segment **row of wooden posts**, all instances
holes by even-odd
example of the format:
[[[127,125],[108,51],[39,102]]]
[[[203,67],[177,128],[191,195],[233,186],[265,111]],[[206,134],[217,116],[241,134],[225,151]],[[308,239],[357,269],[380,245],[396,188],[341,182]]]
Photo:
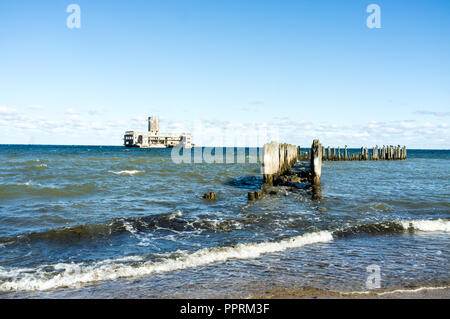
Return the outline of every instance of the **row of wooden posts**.
[[[273,185],[276,180],[299,160],[299,149],[297,146],[289,144],[281,144],[277,142],[272,142],[264,144],[263,153],[263,163],[262,167],[263,171],[263,183],[269,185]],[[311,149],[309,157],[311,162],[310,165],[312,184],[319,185],[320,181],[322,161],[323,156],[322,155],[323,148],[318,140],[314,140]],[[259,194],[249,193],[249,198],[255,199],[253,198]]]
[[[346,145],[342,153],[340,147],[331,149],[330,147],[325,148],[320,144],[319,140],[315,139],[312,144],[309,152],[302,152],[300,146],[286,144],[282,144],[275,142],[268,143],[264,145],[263,156],[263,172],[264,178],[263,180],[265,184],[271,184],[293,165],[297,160],[302,161],[310,161],[311,184],[315,185],[319,185],[320,181],[322,162],[325,161],[370,160],[405,160],[407,154],[405,146],[384,146],[379,149],[377,145],[370,150],[367,148],[362,147],[360,152],[350,154]]]
[[[383,146],[381,149],[376,146],[370,149],[362,147],[359,153],[350,153],[345,145],[342,152],[340,147],[334,148],[336,147],[331,148],[328,146],[325,150],[325,147],[321,146],[322,148],[321,152],[323,161],[351,161],[374,160],[406,160],[407,155],[406,146]],[[298,146],[298,160],[303,161],[307,161],[311,160],[311,152],[301,150],[300,146]]]

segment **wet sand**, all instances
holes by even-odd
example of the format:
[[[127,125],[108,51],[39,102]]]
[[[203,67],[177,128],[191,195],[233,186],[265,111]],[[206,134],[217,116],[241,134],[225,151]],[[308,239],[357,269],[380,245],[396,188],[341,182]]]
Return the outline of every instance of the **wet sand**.
[[[450,299],[450,287],[440,287],[434,288],[402,289],[379,293],[371,292],[346,293],[332,292],[315,289],[303,289],[296,291],[283,291],[279,290],[271,292],[267,295],[259,297],[274,299]]]

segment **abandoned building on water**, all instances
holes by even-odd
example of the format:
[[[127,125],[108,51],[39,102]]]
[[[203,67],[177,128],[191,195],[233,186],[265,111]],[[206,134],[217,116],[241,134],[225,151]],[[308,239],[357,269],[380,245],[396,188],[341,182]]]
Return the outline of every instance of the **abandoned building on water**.
[[[164,148],[179,147],[190,148],[193,146],[191,133],[159,133],[159,118],[149,117],[148,120],[148,131],[129,131],[125,132],[124,139],[124,145],[127,147],[150,148]]]

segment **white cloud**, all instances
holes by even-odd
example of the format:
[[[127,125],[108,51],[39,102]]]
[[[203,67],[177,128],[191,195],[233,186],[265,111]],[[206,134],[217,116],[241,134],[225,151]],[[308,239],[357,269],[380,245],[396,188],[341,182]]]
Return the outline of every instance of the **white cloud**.
[[[417,114],[426,115],[430,115],[438,117],[443,117],[450,116],[450,112],[434,111],[432,111],[420,110],[413,113]]]
[[[97,116],[104,115],[105,113],[105,111],[104,110],[90,109],[89,111],[88,109],[88,114],[92,116]]]
[[[0,115],[12,115],[17,113],[17,111],[15,109],[4,106],[0,106]]]
[[[304,146],[309,146],[313,138],[319,138],[324,146],[343,146],[356,147],[389,144],[398,144],[421,148],[449,148],[450,134],[450,127],[447,122],[433,123],[426,121],[372,121],[367,123],[342,125],[291,119],[286,117],[270,119],[270,122],[234,122],[209,118],[193,122],[176,121],[164,118],[160,119],[161,131],[168,132],[189,132],[193,133],[194,144],[201,145],[202,139],[207,143],[217,143],[221,141],[226,145],[233,144],[237,146],[244,146],[251,142],[260,145],[270,140],[274,140]],[[99,137],[103,135],[102,141],[111,140],[110,144],[120,144],[123,133],[128,130],[147,130],[147,116],[139,116],[121,119],[107,118],[101,120],[87,116],[82,116],[72,109],[67,109],[68,116],[58,119],[53,118],[32,116],[25,112],[20,112],[13,108],[5,106],[0,106],[0,127],[3,131],[1,135],[7,138],[7,134],[35,136],[42,142],[42,136],[47,136],[49,144],[54,136],[65,136],[60,139],[69,144],[75,143],[71,139],[86,140],[87,144],[101,144]]]
[[[69,109],[66,109],[65,113],[71,115],[79,115],[79,113],[72,108],[67,108]]]

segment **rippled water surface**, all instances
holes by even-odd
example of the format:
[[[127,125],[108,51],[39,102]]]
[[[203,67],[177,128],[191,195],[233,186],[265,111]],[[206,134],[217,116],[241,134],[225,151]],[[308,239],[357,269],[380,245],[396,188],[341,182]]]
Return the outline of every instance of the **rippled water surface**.
[[[276,195],[268,195],[256,202],[247,202],[247,192],[259,188],[262,182],[259,163],[223,164],[175,164],[171,159],[171,150],[151,149],[144,150],[119,147],[33,146],[0,146],[0,297],[239,297],[264,296],[279,289],[316,289],[347,292],[366,291],[367,265],[379,265],[381,272],[381,290],[415,287],[439,287],[449,285],[450,183],[450,151],[409,150],[407,161],[381,162],[324,162],[322,176],[322,200],[312,200],[309,191],[278,187]],[[212,191],[216,193],[216,201],[205,201],[201,195]],[[255,162],[254,153],[249,153],[246,161]]]

